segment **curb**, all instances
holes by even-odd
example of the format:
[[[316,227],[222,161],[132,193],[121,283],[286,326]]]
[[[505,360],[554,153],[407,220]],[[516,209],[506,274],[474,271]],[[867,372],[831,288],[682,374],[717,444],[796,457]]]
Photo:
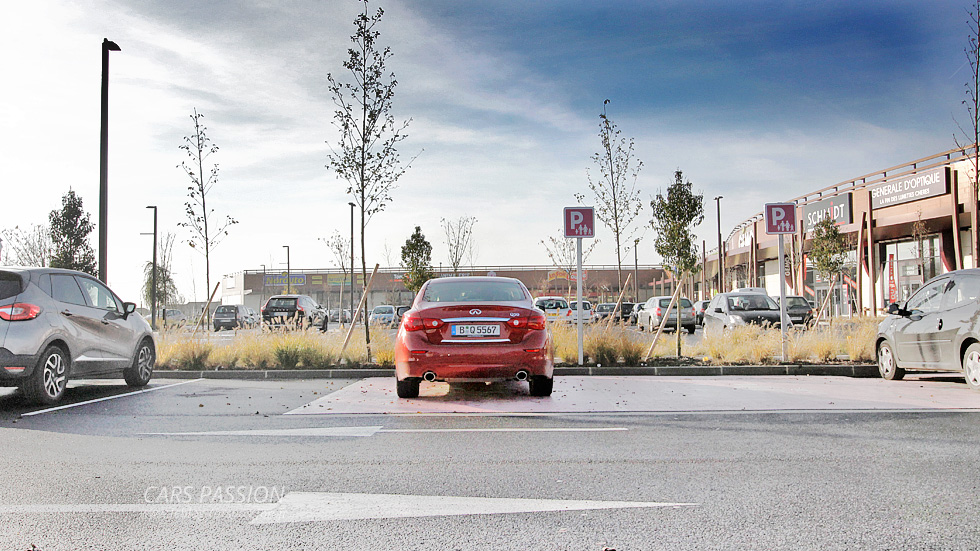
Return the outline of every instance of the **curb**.
[[[869,364],[845,365],[816,365],[795,364],[789,365],[684,366],[614,367],[555,367],[554,376],[783,376],[836,376],[862,378],[879,376],[877,366]],[[322,369],[318,370],[207,370],[195,371],[155,370],[152,377],[160,379],[220,379],[251,380],[355,379],[373,377],[395,377],[395,369]]]

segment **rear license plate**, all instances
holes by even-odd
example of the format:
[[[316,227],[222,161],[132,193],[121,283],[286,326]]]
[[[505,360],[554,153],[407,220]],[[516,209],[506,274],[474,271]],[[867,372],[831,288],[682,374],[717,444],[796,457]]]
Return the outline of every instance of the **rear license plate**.
[[[500,335],[500,329],[499,325],[493,324],[468,324],[464,325],[451,325],[451,332],[452,336],[463,337],[488,337]]]
[[[277,312],[273,314],[275,318],[276,317],[289,317],[289,313],[287,312]]]

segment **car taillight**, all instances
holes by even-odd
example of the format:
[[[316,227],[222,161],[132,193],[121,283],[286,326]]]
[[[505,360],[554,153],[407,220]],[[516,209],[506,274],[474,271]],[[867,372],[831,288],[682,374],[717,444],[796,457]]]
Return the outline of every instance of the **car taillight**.
[[[522,317],[518,317],[509,319],[507,324],[514,328],[522,328],[528,326],[528,318]]]
[[[416,331],[424,329],[437,329],[443,326],[444,322],[439,319],[427,318],[423,318],[415,314],[411,315],[404,315],[403,318],[402,325],[406,331]]]
[[[297,311],[303,313],[305,313],[305,311],[304,307],[300,306],[297,306]]]
[[[657,307],[655,311],[655,315],[659,317],[662,316],[662,309],[659,307]]]
[[[543,315],[533,314],[528,318],[527,325],[528,329],[535,330],[544,330],[546,326],[546,317]]]
[[[27,303],[17,303],[0,307],[0,319],[7,321],[22,321],[34,319],[40,314],[41,310],[39,306]]]

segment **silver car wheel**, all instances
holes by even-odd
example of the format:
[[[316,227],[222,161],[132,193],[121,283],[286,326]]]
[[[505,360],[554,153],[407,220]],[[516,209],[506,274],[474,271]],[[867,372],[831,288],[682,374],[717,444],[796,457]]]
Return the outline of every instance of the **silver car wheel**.
[[[974,344],[968,351],[963,363],[964,375],[967,383],[971,388],[980,389],[980,350]]]
[[[53,353],[48,356],[43,367],[43,384],[45,393],[52,398],[58,398],[64,390],[67,380],[66,371],[66,367],[63,356],[59,353]]]
[[[145,343],[140,346],[137,364],[140,378],[148,381],[152,375],[152,372],[154,364],[153,352],[151,348],[148,344]]]
[[[888,378],[886,377],[894,372],[894,358],[890,347],[886,346],[881,346],[878,351],[878,363],[880,372],[883,377]]]

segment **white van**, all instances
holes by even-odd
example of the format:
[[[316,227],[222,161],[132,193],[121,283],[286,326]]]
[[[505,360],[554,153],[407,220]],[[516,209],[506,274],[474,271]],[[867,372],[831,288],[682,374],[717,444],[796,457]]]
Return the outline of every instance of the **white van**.
[[[543,296],[535,298],[534,306],[544,311],[548,321],[571,321],[571,309],[568,303],[563,297],[557,296]]]

